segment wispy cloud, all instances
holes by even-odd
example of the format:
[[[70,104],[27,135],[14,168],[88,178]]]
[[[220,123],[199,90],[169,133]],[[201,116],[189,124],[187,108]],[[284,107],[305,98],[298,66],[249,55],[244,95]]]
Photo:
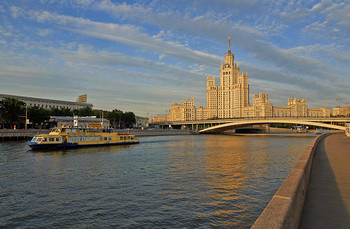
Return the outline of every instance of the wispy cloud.
[[[339,1],[335,2],[330,0],[324,0],[308,8],[295,4],[291,4],[286,11],[282,13],[282,18],[285,22],[298,20],[300,21],[302,20],[306,22],[305,29],[307,31],[315,32],[316,35],[326,34],[326,36],[331,37],[335,39],[340,39],[349,42],[350,26],[350,5],[345,1]]]
[[[91,21],[86,19],[54,14],[47,11],[39,12],[33,11],[35,12],[30,12],[30,17],[39,22],[46,22],[55,23],[58,25],[65,26],[64,29],[86,35],[118,42],[129,45],[132,45],[150,51],[185,61],[196,62],[201,64],[212,65],[219,62],[221,58],[217,57],[217,56],[194,50],[173,42],[166,41],[153,37],[141,32],[139,27],[127,25],[121,25],[113,23],[104,23]]]
[[[217,41],[224,42],[226,38],[232,34],[232,45],[242,48],[255,58],[265,62],[271,63],[280,68],[292,73],[303,74],[318,78],[328,78],[330,74],[321,69],[323,64],[317,60],[312,58],[293,54],[272,44],[261,39],[262,37],[258,30],[248,27],[242,26],[226,21],[218,20],[214,20],[205,16],[193,17],[195,18],[179,15],[174,12],[169,11],[165,13],[155,13],[152,9],[143,7],[136,5],[118,4],[114,4],[109,1],[105,1],[97,4],[97,8],[103,10],[119,17],[121,15],[131,20],[137,20],[157,25],[163,28],[179,32],[184,32],[190,34],[196,34],[200,37],[209,38]]]
[[[112,53],[105,51],[98,52],[98,53],[91,50],[87,50],[83,47],[80,46],[77,51],[68,51],[64,52],[64,57],[67,61],[71,62],[84,63],[91,65],[99,65],[97,66],[105,65],[112,66],[118,68],[131,67],[135,69],[142,69],[144,72],[146,69],[150,71],[164,74],[165,80],[172,81],[177,81],[186,78],[188,81],[197,80],[203,77],[203,74],[200,74],[192,70],[186,70],[182,68],[177,66],[167,65],[167,64],[146,59],[129,56],[116,52]]]

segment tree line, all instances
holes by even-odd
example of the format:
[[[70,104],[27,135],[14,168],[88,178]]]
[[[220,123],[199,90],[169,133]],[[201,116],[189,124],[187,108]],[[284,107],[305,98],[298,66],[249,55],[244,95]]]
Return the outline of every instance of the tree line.
[[[27,107],[27,117],[31,123],[31,128],[40,128],[45,122],[49,120],[50,116],[95,116],[100,119],[103,113],[103,117],[109,120],[112,127],[117,128],[131,128],[136,122],[136,118],[134,112],[124,112],[120,110],[116,109],[109,111],[93,109],[89,107],[78,109],[71,110],[67,108],[62,108],[60,109],[56,108],[46,109],[42,107],[35,106],[33,107]],[[12,129],[15,124],[17,128],[25,128],[26,107],[25,103],[21,101],[14,98],[4,98],[0,103],[0,127],[3,128]]]

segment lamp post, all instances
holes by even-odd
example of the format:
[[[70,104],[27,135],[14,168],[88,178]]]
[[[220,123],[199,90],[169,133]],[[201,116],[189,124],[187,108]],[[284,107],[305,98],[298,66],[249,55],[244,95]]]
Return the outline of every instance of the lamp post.
[[[25,129],[27,129],[28,118],[27,115],[27,103],[25,103],[26,105],[26,110],[25,123]]]

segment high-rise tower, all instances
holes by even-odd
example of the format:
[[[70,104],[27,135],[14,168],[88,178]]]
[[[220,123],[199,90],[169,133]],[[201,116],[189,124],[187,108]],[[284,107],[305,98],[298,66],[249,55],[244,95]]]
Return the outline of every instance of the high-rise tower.
[[[207,76],[207,106],[209,111],[210,118],[218,117],[219,118],[236,118],[244,116],[243,112],[245,107],[249,106],[249,96],[248,73],[239,73],[239,64],[234,62],[234,54],[231,52],[230,43],[231,38],[229,36],[228,41],[228,51],[225,55],[225,62],[221,63],[220,70],[220,86],[215,86],[215,76],[211,77]]]

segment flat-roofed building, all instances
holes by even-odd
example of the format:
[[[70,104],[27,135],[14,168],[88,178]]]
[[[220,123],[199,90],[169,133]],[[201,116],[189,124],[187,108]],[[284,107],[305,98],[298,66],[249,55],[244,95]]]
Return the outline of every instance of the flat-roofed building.
[[[291,109],[288,107],[273,106],[273,117],[291,117]]]
[[[149,124],[149,118],[145,117],[139,117],[137,116],[135,117],[136,121],[136,125],[135,123],[134,128],[138,128],[139,129],[143,128],[147,128]]]
[[[88,102],[87,101],[87,94],[83,94],[85,95],[80,95],[77,100],[77,102],[84,103]]]
[[[168,120],[168,115],[164,114],[156,114],[158,115],[154,116],[153,120],[150,122],[158,123],[167,122]]]
[[[333,109],[333,116],[350,116],[350,107],[336,107],[334,108]]]
[[[204,106],[200,106],[200,107],[195,109],[195,117],[196,119],[194,120],[204,120],[208,119],[209,115],[209,109],[207,108],[202,107]]]
[[[27,104],[28,107],[41,107],[47,109],[56,108],[58,109],[67,108],[71,110],[84,108],[87,107],[91,108],[94,106],[90,103],[84,102],[75,102],[60,100],[49,99],[41,98],[30,97],[13,95],[4,94],[0,94],[0,101],[6,98],[13,98],[21,101]]]
[[[330,108],[308,108],[308,117],[329,117],[331,116],[331,112]]]
[[[195,113],[194,98],[191,98],[191,100],[187,100],[187,98],[184,98],[183,104],[181,104],[173,103],[171,106],[171,110],[168,111],[168,121],[190,121],[195,120]]]

